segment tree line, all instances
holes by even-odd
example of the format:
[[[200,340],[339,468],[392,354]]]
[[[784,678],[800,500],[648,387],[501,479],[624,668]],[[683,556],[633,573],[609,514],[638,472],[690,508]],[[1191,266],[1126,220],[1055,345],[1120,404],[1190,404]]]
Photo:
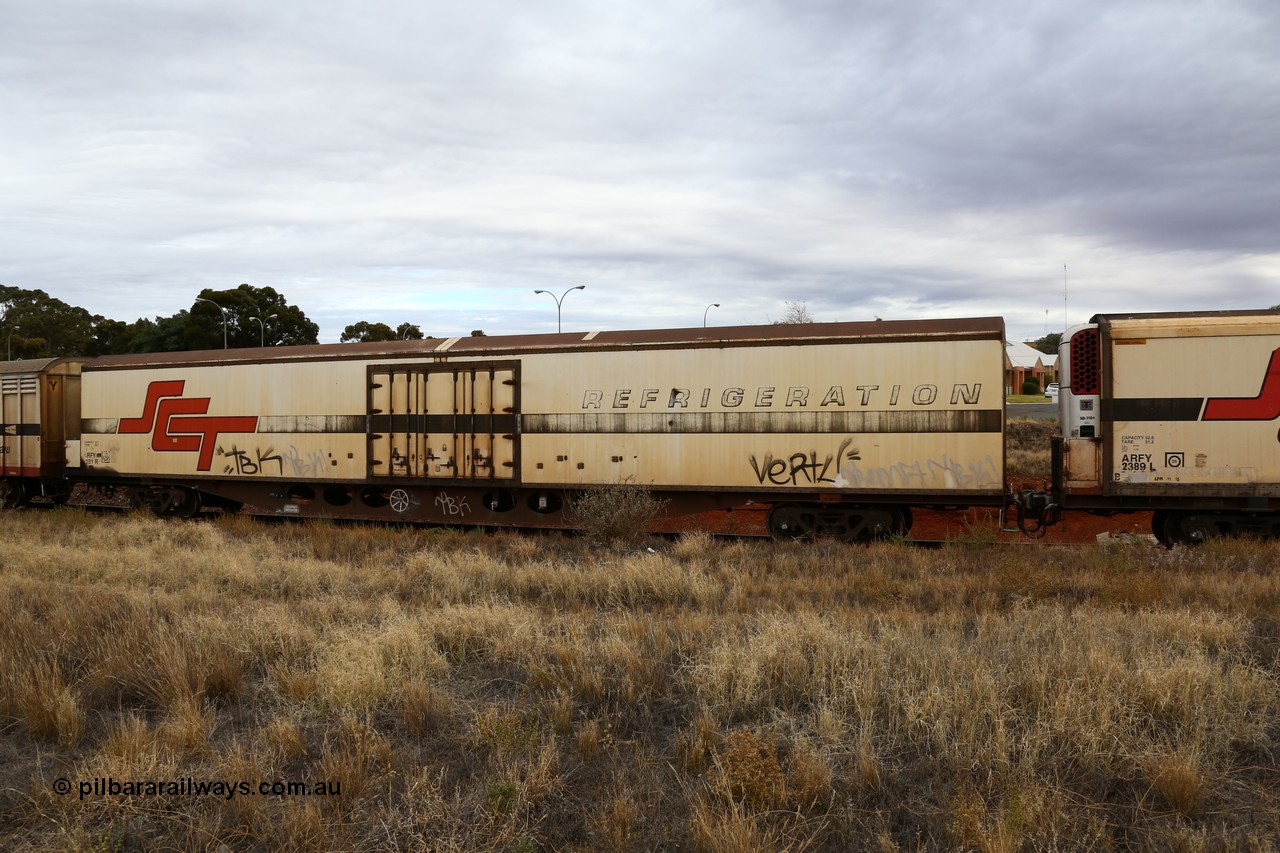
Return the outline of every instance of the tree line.
[[[190,307],[172,315],[138,319],[128,323],[98,315],[37,290],[0,285],[0,331],[5,359],[24,359],[56,356],[86,356],[213,349],[245,347],[317,344],[319,327],[281,293],[272,288],[243,284],[228,290],[202,289]],[[394,329],[384,323],[361,321],[347,326],[339,339],[345,342],[429,339],[416,324],[402,323]],[[471,335],[484,335],[482,330],[474,330]]]
[[[190,307],[168,317],[140,318],[129,323],[100,316],[51,296],[43,291],[0,285],[0,330],[6,358],[21,359],[58,356],[86,356],[213,349],[228,348],[318,344],[318,326],[274,288],[244,284],[225,290],[202,289]],[[383,322],[358,321],[343,328],[341,343],[432,339],[418,325],[405,322],[394,328]],[[816,321],[803,302],[787,302],[785,314],[773,324],[807,323]],[[1053,332],[1030,344],[1045,353],[1056,353],[1062,335]],[[485,331],[477,329],[470,336],[485,336]]]

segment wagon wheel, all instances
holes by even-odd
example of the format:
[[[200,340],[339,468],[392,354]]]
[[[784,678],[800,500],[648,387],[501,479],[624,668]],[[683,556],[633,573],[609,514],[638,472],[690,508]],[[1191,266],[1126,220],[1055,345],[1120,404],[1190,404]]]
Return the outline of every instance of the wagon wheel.
[[[180,517],[185,518],[191,518],[199,514],[202,507],[202,500],[200,492],[188,489],[183,489],[179,500],[175,509],[175,513]]]
[[[1171,538],[1171,533],[1168,522],[1169,522],[1170,512],[1166,510],[1157,510],[1152,514],[1151,525],[1152,532],[1160,544],[1167,548],[1171,548],[1176,544],[1175,540]]]
[[[1170,512],[1164,522],[1164,536],[1157,536],[1162,541],[1171,544],[1200,545],[1213,538],[1220,536],[1223,532],[1211,514],[1199,514],[1188,512]]]
[[[905,534],[909,524],[903,512],[896,507],[880,506],[852,508],[847,515],[847,531],[844,538],[851,541],[863,543]]]
[[[71,484],[64,480],[50,482],[46,484],[46,496],[54,506],[64,506],[69,502],[72,496],[72,489]]]
[[[818,527],[818,519],[815,510],[800,506],[786,504],[773,507],[768,516],[767,525],[770,536],[776,540],[805,540],[813,538]]]
[[[0,481],[0,508],[10,509],[23,506],[27,501],[29,497],[27,488],[21,480],[14,478],[7,478]]]
[[[202,505],[201,497],[198,491],[182,487],[174,486],[160,489],[152,493],[149,500],[149,506],[154,514],[161,517],[169,517],[192,518],[200,512]]]

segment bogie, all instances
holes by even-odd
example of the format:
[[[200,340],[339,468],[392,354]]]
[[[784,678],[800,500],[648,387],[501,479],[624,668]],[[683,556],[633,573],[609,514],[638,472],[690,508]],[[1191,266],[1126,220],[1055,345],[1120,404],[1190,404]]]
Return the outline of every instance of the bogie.
[[[767,527],[771,537],[777,540],[803,541],[821,537],[828,537],[851,542],[864,542],[907,536],[911,525],[911,513],[909,508],[890,505],[867,506],[844,504],[780,504],[772,508],[768,516]]]
[[[20,507],[26,504],[30,496],[29,488],[23,479],[17,478],[5,478],[0,480],[0,507],[8,509]]]
[[[1204,544],[1212,539],[1230,536],[1243,536],[1261,538],[1280,538],[1280,514],[1265,512],[1218,512],[1173,510],[1162,510],[1154,513],[1152,521],[1153,532],[1160,543],[1168,547],[1179,545],[1195,546]]]

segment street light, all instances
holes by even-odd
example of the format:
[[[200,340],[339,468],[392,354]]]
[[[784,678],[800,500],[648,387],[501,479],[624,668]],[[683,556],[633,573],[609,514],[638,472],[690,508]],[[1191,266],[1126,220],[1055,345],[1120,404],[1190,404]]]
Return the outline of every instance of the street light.
[[[712,303],[704,310],[703,327],[706,328],[707,324],[707,315],[709,311],[712,307],[718,308],[721,305],[718,303]]]
[[[227,327],[227,315],[226,310],[216,303],[209,299],[200,297],[196,297],[195,302],[206,302],[215,305],[220,311],[222,315],[224,330],[224,350],[228,348]]]
[[[576,290],[584,290],[586,285],[581,285],[567,289],[558,299],[552,292],[538,289],[533,292],[536,294],[544,294],[551,295],[556,302],[557,306],[557,331],[561,332],[561,306],[564,299],[569,292]]]
[[[265,347],[265,325],[263,319],[255,316],[250,318],[252,320],[256,322],[260,325],[260,346]],[[279,316],[276,314],[271,314],[264,319],[269,320],[275,319]]]
[[[18,326],[13,326],[10,330],[8,337],[7,350],[8,348],[7,360],[12,361],[12,350],[11,346],[12,336],[13,332],[17,330]]]

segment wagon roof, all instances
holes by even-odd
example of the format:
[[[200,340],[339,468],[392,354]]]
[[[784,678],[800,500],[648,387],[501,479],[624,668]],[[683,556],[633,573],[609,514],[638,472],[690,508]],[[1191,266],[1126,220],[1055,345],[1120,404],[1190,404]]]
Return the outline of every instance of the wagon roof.
[[[0,374],[8,374],[23,373],[30,374],[39,373],[54,365],[65,362],[84,361],[84,358],[59,356],[48,358],[5,361],[0,361]]]
[[[85,369],[105,369],[140,366],[233,364],[237,363],[306,361],[320,359],[368,359],[468,355],[510,355],[543,352],[584,351],[635,348],[643,349],[815,344],[848,341],[888,341],[982,339],[1004,340],[1004,321],[998,317],[950,319],[768,325],[675,329],[581,332],[536,335],[459,337],[401,341],[138,354],[100,357],[87,364]]]
[[[1091,321],[1106,329],[1112,337],[1198,337],[1228,335],[1275,335],[1280,327],[1280,310],[1271,309],[1180,312],[1095,315]]]

